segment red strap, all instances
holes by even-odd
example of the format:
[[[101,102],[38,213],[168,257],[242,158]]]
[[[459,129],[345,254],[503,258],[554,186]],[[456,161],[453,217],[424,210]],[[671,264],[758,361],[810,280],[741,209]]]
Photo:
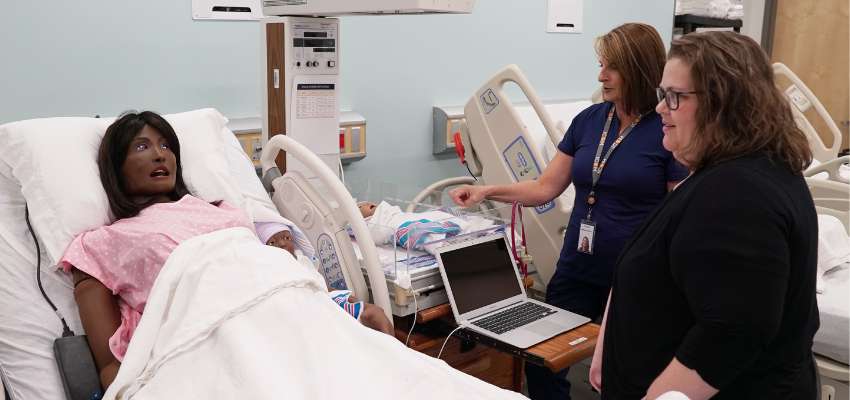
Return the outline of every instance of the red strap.
[[[521,257],[520,258],[516,251],[515,239],[516,235],[515,236],[516,215],[518,214],[519,218],[519,222],[521,227],[521,232],[522,244],[525,245],[526,241],[524,227],[522,220],[522,206],[517,202],[513,203],[511,218],[511,245],[513,253],[515,258],[519,263],[524,277],[528,277],[527,271],[527,267]]]
[[[464,155],[464,149],[461,137],[459,132],[455,132],[452,137],[456,146],[456,150],[463,164],[467,164],[466,163]]]

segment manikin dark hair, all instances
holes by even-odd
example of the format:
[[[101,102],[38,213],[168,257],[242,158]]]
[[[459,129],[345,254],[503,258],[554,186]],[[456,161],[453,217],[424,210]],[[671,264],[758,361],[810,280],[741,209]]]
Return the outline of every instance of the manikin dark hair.
[[[176,160],[176,179],[174,189],[166,194],[169,199],[176,201],[191,193],[183,180],[179,140],[172,126],[161,116],[156,113],[149,111],[138,112],[134,111],[125,111],[107,129],[100,146],[98,157],[98,167],[102,184],[106,192],[110,207],[116,219],[122,219],[136,216],[145,208],[156,202],[156,198],[145,204],[137,204],[133,202],[126,192],[127,188],[122,170],[130,145],[138,133],[147,125],[159,131],[166,140]]]

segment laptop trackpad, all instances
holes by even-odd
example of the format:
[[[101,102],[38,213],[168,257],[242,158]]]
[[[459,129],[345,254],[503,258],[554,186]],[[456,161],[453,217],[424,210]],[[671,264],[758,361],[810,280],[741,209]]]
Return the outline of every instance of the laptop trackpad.
[[[544,320],[523,328],[540,335],[545,336],[551,336],[560,332],[565,331],[565,327],[554,323],[549,321]]]

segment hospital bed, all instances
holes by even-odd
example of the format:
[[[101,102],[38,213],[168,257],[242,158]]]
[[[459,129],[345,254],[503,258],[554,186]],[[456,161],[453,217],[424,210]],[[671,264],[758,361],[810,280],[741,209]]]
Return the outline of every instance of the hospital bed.
[[[355,201],[339,179],[313,153],[291,138],[281,136],[271,138],[261,158],[264,180],[273,192],[272,200],[282,216],[292,221],[314,241],[318,256],[319,269],[331,285],[340,281],[359,298],[371,298],[374,303],[382,308],[391,321],[393,315],[404,317],[420,310],[448,302],[434,257],[423,250],[454,241],[491,233],[498,229],[504,230],[510,221],[509,205],[493,203],[487,211],[447,209],[451,214],[447,212],[430,213],[428,221],[434,223],[447,223],[464,226],[449,237],[421,237],[421,245],[404,248],[397,245],[396,233],[399,227],[376,221],[374,215],[367,224],[355,205]],[[390,207],[398,207],[415,216],[410,220],[419,220],[417,212],[430,211],[435,207],[426,207],[417,196],[423,194],[422,189],[383,183],[381,187],[380,201]],[[281,176],[274,161],[280,151],[285,151],[308,167],[316,176],[309,178],[301,171],[290,171]],[[418,293],[413,294],[400,290],[395,283],[400,276],[399,270],[410,276],[410,287],[404,288]],[[375,243],[376,232],[386,232],[379,243]],[[418,239],[416,229],[409,229],[409,238]],[[320,192],[321,187],[331,196],[330,200]],[[328,200],[339,207],[334,208]]]
[[[0,283],[0,321],[0,378],[12,399],[62,399],[62,387],[51,349],[54,340],[61,335],[62,327],[57,316],[40,295],[36,281],[36,258],[35,247],[24,220],[25,195],[32,194],[33,184],[24,181],[22,165],[8,165],[5,159],[0,164],[0,264],[0,273],[4,276]],[[349,378],[319,379],[322,375],[312,368],[330,367],[334,364],[333,357],[322,356],[324,352],[376,350],[374,354],[363,354],[360,358],[344,361],[342,368],[353,367],[363,384],[373,386],[382,393],[398,392],[403,396],[422,397],[415,391],[427,389],[429,393],[443,392],[446,397],[454,390],[472,397],[508,398],[516,395],[495,388],[452,369],[443,362],[408,350],[394,338],[389,338],[366,329],[356,329],[357,322],[350,318],[323,317],[318,313],[315,320],[300,318],[298,330],[305,334],[296,342],[288,343],[287,336],[294,325],[280,325],[279,338],[271,347],[253,355],[279,363],[287,362],[287,357],[270,357],[266,354],[281,346],[288,346],[292,352],[292,373],[284,372],[275,375],[274,382],[284,381],[300,371],[315,371],[299,380],[291,382],[291,389],[302,393],[301,397],[324,397],[333,387]],[[198,142],[221,144],[220,151],[189,155],[192,145],[182,142],[187,136],[180,136],[186,126],[172,122],[181,139],[184,169],[189,170],[195,162],[202,161],[199,169],[206,175],[220,177],[232,185],[224,197],[231,203],[230,195],[234,195],[233,204],[244,203],[246,208],[256,207],[248,214],[255,217],[266,212],[277,212],[257,177],[253,165],[233,134],[221,125],[217,131],[192,132]],[[73,296],[70,277],[47,265],[53,263],[45,261],[42,265],[42,281],[44,289],[74,332],[83,333]],[[154,364],[146,363],[138,353],[131,353],[142,334],[138,329],[118,376],[131,388],[139,389],[139,382],[155,379],[170,379],[157,371],[169,371],[169,367],[187,361],[186,353],[161,360]],[[208,376],[192,378],[218,379],[223,388],[237,381],[228,379],[227,367],[211,362],[199,362],[187,370],[210,370]],[[275,294],[252,307],[240,311],[241,322],[252,324],[287,324],[287,319],[276,318],[250,319],[262,311],[261,305],[276,298]],[[65,140],[83,142],[86,147],[80,159],[95,155],[99,138],[76,140],[74,135],[60,130],[52,137],[55,142]],[[48,119],[54,128],[63,126],[63,121],[103,132],[109,120],[81,119]],[[338,313],[342,311],[331,302],[306,303],[302,307],[320,312]],[[418,379],[435,380],[441,383],[423,386],[410,385],[403,375],[398,375],[403,369],[415,375]],[[337,212],[339,216],[356,215],[347,222],[356,230],[362,229],[363,221],[356,209]],[[377,254],[364,250],[363,257],[382,278],[383,274]],[[388,294],[378,286],[373,290],[375,303],[388,311]],[[36,228],[39,239],[42,260],[52,260],[42,236],[52,233]],[[161,306],[164,296],[155,297],[153,293],[139,327],[141,331],[155,301]],[[215,335],[224,334],[240,320],[235,320],[217,329]],[[145,398],[145,389],[156,390],[157,385],[148,385],[133,393],[139,398]],[[21,126],[0,126],[0,141],[4,141],[9,129]],[[270,312],[295,312],[295,318],[300,311],[281,302],[282,310]],[[315,341],[324,336],[327,349],[317,349]],[[174,389],[181,389],[192,386],[193,380],[185,380]],[[260,252],[277,251],[272,248],[255,242]],[[187,348],[196,357],[209,357],[216,353],[207,354]],[[98,175],[85,171],[74,176],[84,178]],[[201,341],[198,349],[206,349],[213,344],[208,341]],[[219,239],[226,243],[228,232],[220,231]],[[34,179],[51,171],[37,169]],[[216,345],[231,344],[234,340],[220,339]],[[51,147],[56,144],[42,138],[43,147]],[[162,272],[157,280],[176,278]],[[38,125],[42,121],[24,121],[23,125]],[[295,292],[277,292],[292,299]],[[347,203],[354,207],[354,202],[339,201],[342,210]],[[257,388],[270,386],[273,382],[264,381]],[[55,160],[60,164],[69,164],[65,158]],[[249,255],[239,262],[250,262],[253,256]],[[236,253],[245,255],[247,250],[240,247]],[[362,393],[359,386],[353,386],[354,393]],[[53,175],[61,175],[70,171],[54,171]],[[209,190],[197,188],[200,193],[211,194]],[[312,325],[324,322],[327,329]],[[229,296],[216,296],[216,303]],[[31,214],[36,203],[29,201]],[[145,336],[148,345],[155,337]],[[174,313],[191,311],[191,306]],[[368,235],[362,235],[361,241],[368,241]],[[186,179],[191,184],[203,181]],[[200,238],[194,245],[205,244]],[[178,324],[185,319],[179,318],[173,321]],[[214,388],[218,385],[211,384],[204,387]],[[74,179],[68,179],[70,185],[75,183]],[[137,368],[141,375],[133,375]],[[5,146],[0,152],[11,149]],[[316,329],[310,333],[304,329]],[[302,358],[294,354],[305,354]],[[154,347],[151,354],[158,352]]]
[[[787,78],[792,83],[786,88],[782,88],[787,94],[797,126],[806,134],[814,156],[813,164],[804,173],[818,214],[834,217],[843,224],[844,234],[850,234],[850,187],[848,179],[850,170],[847,166],[850,156],[837,157],[841,142],[841,134],[831,117],[813,93],[788,67],[781,63],[774,63],[773,68],[775,75]],[[850,379],[850,369],[848,357],[850,353],[850,303],[847,298],[850,291],[850,264],[843,263],[823,273],[823,280],[827,289],[817,295],[820,318],[820,327],[814,339],[813,350],[824,385],[835,386],[824,391],[835,389],[846,396]],[[832,145],[827,147],[804,114],[809,108],[814,108],[816,113],[827,126],[832,134]],[[821,219],[819,247],[829,246],[825,239],[830,233],[825,229],[837,227],[827,225]],[[845,235],[835,247],[848,247]],[[819,263],[823,260],[820,253]]]
[[[503,184],[532,179],[540,175],[557,151],[556,147],[573,118],[582,110],[592,104],[590,100],[580,100],[543,103],[516,65],[511,64],[496,73],[481,86],[464,106],[464,119],[460,124],[460,145],[458,149],[468,166],[476,184]],[[563,194],[551,202],[537,207],[526,209],[524,224],[526,231],[529,253],[533,259],[530,275],[534,278],[533,292],[540,297],[554,272],[575,195],[575,191],[571,184]],[[517,84],[528,101],[528,105],[512,103],[504,90],[504,85],[510,82]],[[556,125],[550,116],[550,110],[560,118]],[[512,163],[504,162],[511,157]]]

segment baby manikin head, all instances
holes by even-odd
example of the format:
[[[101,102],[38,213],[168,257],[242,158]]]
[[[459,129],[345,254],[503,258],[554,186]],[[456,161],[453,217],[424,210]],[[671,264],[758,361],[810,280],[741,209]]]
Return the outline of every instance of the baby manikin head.
[[[364,218],[371,217],[374,213],[379,204],[377,204],[372,202],[364,201],[362,202],[356,203],[361,213]]]
[[[286,250],[295,256],[294,252],[295,248],[292,233],[289,226],[281,223],[271,222],[259,222],[254,224],[256,232],[262,243],[271,246],[280,248]]]

